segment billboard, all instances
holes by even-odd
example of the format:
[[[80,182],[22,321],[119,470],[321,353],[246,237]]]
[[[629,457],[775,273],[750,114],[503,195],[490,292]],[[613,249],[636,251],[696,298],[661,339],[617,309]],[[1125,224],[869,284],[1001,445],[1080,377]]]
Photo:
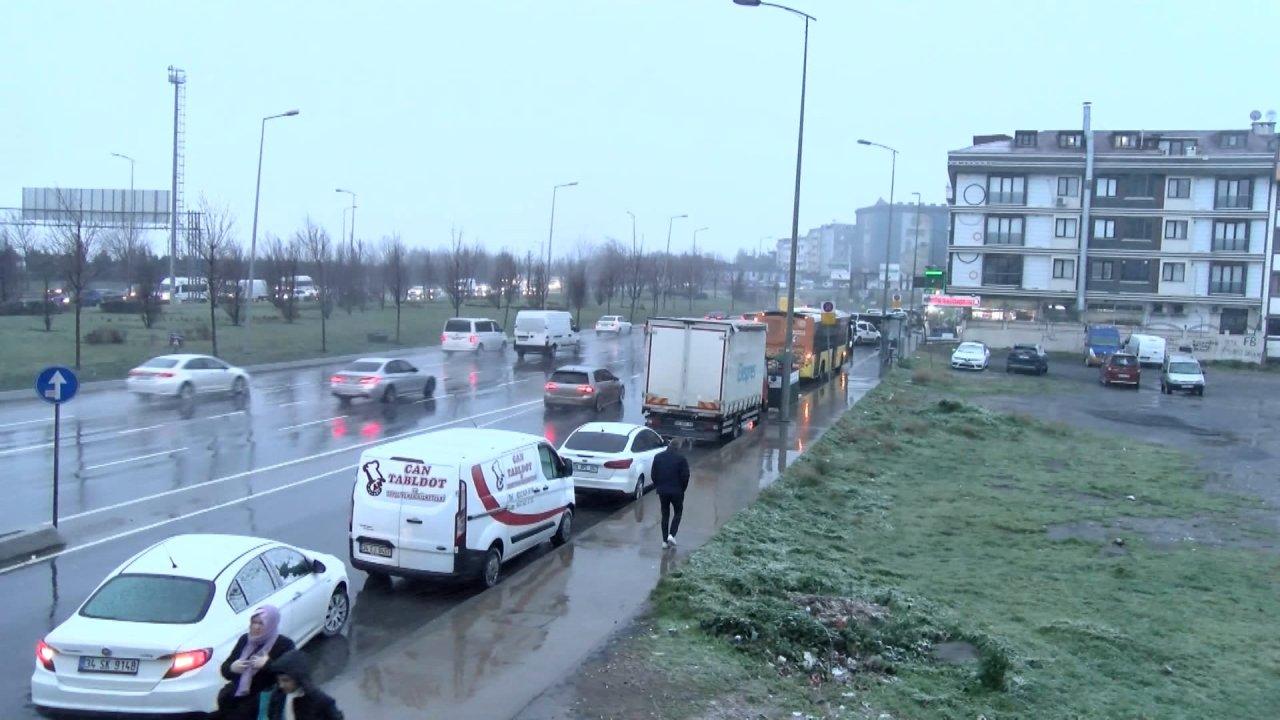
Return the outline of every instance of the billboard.
[[[21,219],[25,222],[64,224],[73,222],[78,218],[86,225],[114,227],[168,227],[170,214],[170,192],[166,190],[136,190],[57,188],[32,188],[24,187],[22,193]]]
[[[926,296],[926,303],[932,306],[957,307],[980,307],[980,296],[961,296],[936,294]]]

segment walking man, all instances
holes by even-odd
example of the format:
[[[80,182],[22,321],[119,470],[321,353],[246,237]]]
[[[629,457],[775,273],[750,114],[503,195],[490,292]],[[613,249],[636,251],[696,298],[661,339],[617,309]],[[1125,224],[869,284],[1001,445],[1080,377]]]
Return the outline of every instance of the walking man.
[[[669,443],[663,451],[654,457],[651,471],[653,483],[661,505],[661,528],[663,548],[674,547],[683,511],[684,496],[689,483],[689,466],[685,457],[675,448],[674,444]]]

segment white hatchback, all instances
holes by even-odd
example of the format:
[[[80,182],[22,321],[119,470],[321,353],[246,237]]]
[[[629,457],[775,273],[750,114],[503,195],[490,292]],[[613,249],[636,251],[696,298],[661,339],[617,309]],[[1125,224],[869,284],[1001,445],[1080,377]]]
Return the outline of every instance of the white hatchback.
[[[169,395],[188,399],[198,394],[227,392],[240,396],[249,390],[249,375],[245,370],[230,365],[212,356],[189,354],[175,354],[156,357],[129,371],[126,381],[128,391],[141,395]]]
[[[597,333],[612,333],[619,334],[632,332],[632,323],[624,320],[623,316],[617,315],[607,315],[601,317],[594,326]]]
[[[617,492],[640,500],[645,489],[652,486],[652,459],[665,448],[666,442],[655,432],[643,426],[623,423],[591,422],[580,426],[566,438],[559,451],[561,457],[573,463],[575,489]]]
[[[225,682],[219,669],[240,636],[247,631],[253,609],[268,603],[281,611],[280,631],[300,646],[317,635],[333,636],[342,632],[351,614],[346,565],[338,558],[263,539],[239,536],[190,534],[172,537],[142,551],[111,572],[74,614],[36,643],[34,672],[31,679],[31,698],[36,707],[79,711],[142,714],[202,713],[215,711],[218,692]]]

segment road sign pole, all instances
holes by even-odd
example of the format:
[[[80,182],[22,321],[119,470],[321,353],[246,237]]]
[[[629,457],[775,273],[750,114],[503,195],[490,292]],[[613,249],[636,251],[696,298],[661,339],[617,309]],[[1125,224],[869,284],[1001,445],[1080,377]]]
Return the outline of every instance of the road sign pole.
[[[59,468],[60,434],[60,403],[54,405],[54,417],[53,464],[52,523],[55,529],[58,525],[59,507]]]
[[[59,467],[61,434],[60,429],[60,405],[74,398],[78,391],[79,381],[73,370],[62,366],[52,366],[43,369],[36,377],[35,392],[40,399],[53,405],[54,417],[53,432],[52,525],[56,529],[58,525],[59,513]]]

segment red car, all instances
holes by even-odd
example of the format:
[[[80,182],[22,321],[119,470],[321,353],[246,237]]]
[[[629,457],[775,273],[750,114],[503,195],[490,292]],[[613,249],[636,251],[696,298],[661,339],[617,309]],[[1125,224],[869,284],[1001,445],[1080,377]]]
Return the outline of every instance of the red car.
[[[1140,378],[1141,370],[1137,356],[1125,353],[1116,353],[1109,356],[1100,366],[1099,381],[1105,386],[1113,384],[1131,384],[1136,390],[1140,385]]]

